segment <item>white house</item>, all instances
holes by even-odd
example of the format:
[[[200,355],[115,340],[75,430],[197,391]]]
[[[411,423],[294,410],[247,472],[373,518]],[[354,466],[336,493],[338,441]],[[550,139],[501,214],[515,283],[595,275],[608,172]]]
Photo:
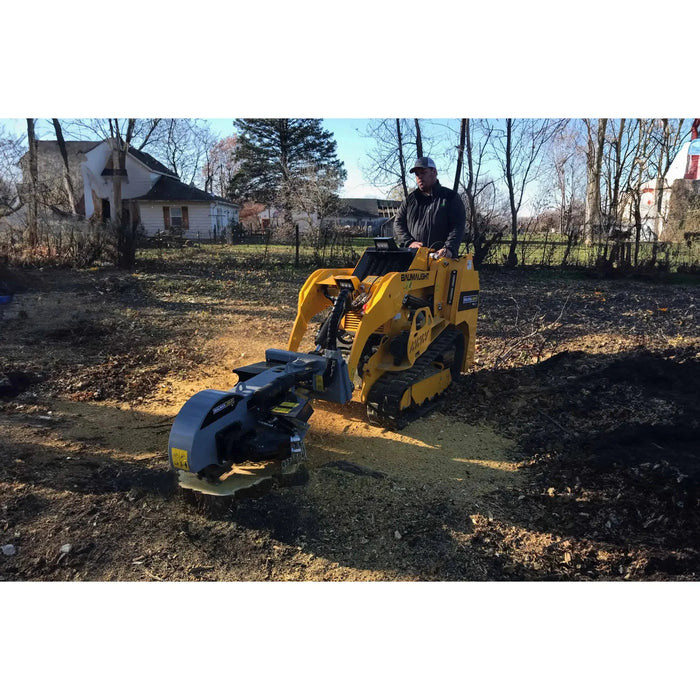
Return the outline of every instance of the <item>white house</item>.
[[[108,139],[97,144],[85,154],[85,159],[81,164],[86,217],[97,216],[104,220],[109,219],[114,207],[113,192],[113,181],[115,174],[121,176],[122,220],[127,221],[135,228],[140,225],[148,236],[158,232],[173,229],[181,231],[186,238],[210,238],[221,232],[229,225],[238,223],[240,206],[180,181],[176,175],[149,154],[130,147],[127,152],[124,171],[116,173],[113,167],[112,142]]]

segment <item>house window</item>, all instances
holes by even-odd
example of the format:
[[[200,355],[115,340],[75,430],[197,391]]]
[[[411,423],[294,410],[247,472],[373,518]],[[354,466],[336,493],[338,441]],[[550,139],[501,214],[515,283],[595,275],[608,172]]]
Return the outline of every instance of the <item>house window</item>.
[[[163,212],[164,230],[173,229],[189,230],[189,225],[188,206],[163,206]]]

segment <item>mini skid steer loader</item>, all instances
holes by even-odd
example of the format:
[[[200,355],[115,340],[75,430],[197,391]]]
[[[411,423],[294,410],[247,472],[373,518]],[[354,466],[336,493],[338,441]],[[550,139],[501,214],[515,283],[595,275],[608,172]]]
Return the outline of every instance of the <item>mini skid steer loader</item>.
[[[182,486],[185,473],[191,489],[194,476],[203,482],[216,483],[235,474],[235,464],[268,462],[279,466],[279,472],[292,471],[305,457],[304,438],[308,430],[313,398],[343,404],[350,401],[356,387],[370,422],[397,429],[431,409],[456,376],[473,363],[480,282],[470,254],[454,259],[436,257],[430,248],[399,249],[392,238],[377,238],[373,247],[367,248],[354,269],[318,269],[310,275],[299,294],[297,314],[286,349],[267,349],[263,361],[234,369],[239,381],[230,391],[204,390],[191,397],[180,410],[170,431],[169,464],[180,472]],[[298,351],[311,321],[325,311],[326,315],[315,335],[314,347],[307,352]]]

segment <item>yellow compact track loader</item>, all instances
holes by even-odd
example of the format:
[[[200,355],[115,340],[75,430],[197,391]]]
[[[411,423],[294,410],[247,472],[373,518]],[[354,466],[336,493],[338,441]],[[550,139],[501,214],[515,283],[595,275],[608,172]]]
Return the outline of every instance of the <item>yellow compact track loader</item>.
[[[470,254],[457,258],[437,258],[429,248],[399,249],[392,238],[376,238],[374,247],[367,248],[354,269],[320,269],[311,274],[299,293],[298,310],[286,350],[267,349],[264,361],[234,369],[240,381],[229,391],[204,390],[189,398],[175,419],[170,435],[169,450],[170,466],[214,483],[231,471],[232,465],[248,462],[276,461],[283,470],[305,457],[304,441],[314,397],[343,404],[350,401],[356,387],[370,422],[397,429],[429,410],[456,377],[473,363],[480,282]],[[299,352],[312,320],[326,312],[308,352]]]

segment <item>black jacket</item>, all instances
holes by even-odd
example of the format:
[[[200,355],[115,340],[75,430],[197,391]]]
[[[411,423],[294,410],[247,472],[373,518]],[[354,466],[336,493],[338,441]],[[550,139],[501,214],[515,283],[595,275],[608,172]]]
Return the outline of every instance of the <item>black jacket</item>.
[[[441,241],[456,257],[464,235],[466,222],[465,209],[461,198],[452,190],[442,186],[436,181],[431,195],[425,195],[417,188],[409,194],[408,198],[401,203],[394,222],[394,231],[400,245],[407,248],[414,240],[428,246]]]

